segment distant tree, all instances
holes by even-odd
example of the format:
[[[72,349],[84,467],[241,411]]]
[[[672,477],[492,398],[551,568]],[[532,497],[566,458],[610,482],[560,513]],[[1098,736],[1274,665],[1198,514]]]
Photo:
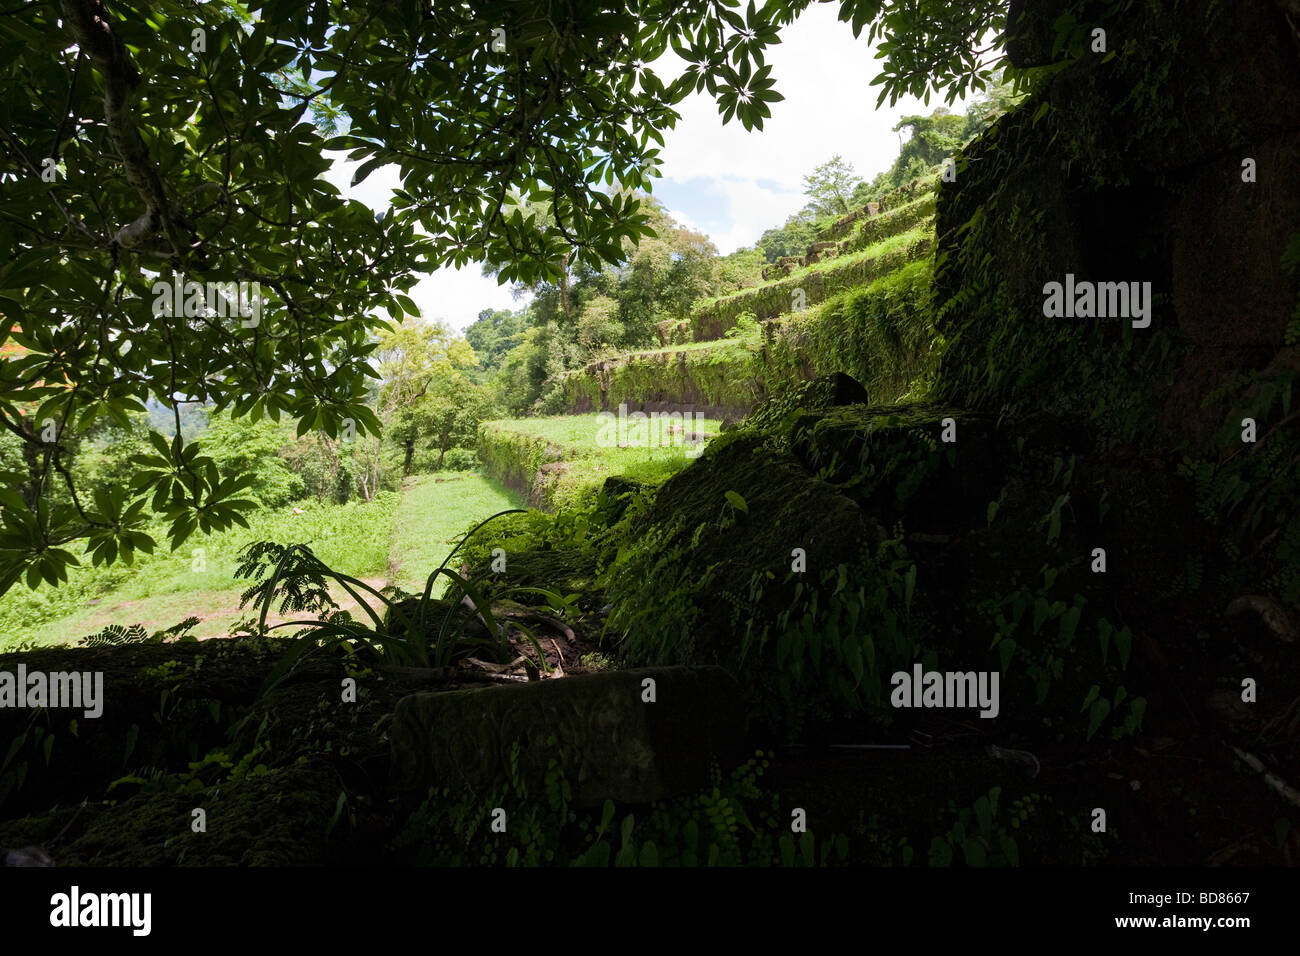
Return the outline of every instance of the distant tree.
[[[521,342],[504,357],[499,371],[492,382],[494,404],[514,416],[523,415],[540,394],[542,384],[547,376],[545,356],[550,337],[549,329],[544,326],[534,326],[526,331]]]
[[[869,183],[858,184],[853,194],[852,203],[856,208],[876,200],[886,193],[926,173],[956,154],[966,142],[1013,105],[1020,97],[1013,93],[1011,83],[999,79],[989,86],[986,93],[972,101],[966,114],[953,114],[940,106],[927,115],[903,116],[894,127],[895,132],[906,133],[906,138],[901,137],[900,153],[889,169],[879,174]]]
[[[207,428],[209,410],[201,402],[180,403],[179,414],[182,438],[187,441],[195,439]],[[149,426],[168,437],[174,436],[176,431],[174,410],[168,405],[155,401],[146,402]]]
[[[767,260],[761,242],[753,247],[744,248],[719,259],[717,264],[718,292],[723,294],[757,285],[762,281],[762,267]]]
[[[840,155],[836,155],[828,161],[816,167],[811,174],[804,177],[805,193],[812,201],[819,215],[843,215],[849,211],[851,198],[855,188],[861,181],[850,164],[843,160]]]
[[[539,0],[397,3],[386,0],[215,0],[202,4],[172,0],[15,1],[0,20],[0,350],[0,427],[25,448],[0,477],[0,594],[24,577],[31,587],[65,580],[79,547],[113,560],[144,538],[160,513],[175,548],[195,532],[228,529],[249,506],[244,476],[225,474],[191,442],[154,432],[131,482],[91,501],[67,478],[77,439],[100,417],[123,425],[149,401],[203,403],[252,420],[288,418],[336,438],[348,419],[372,436],[381,426],[368,405],[371,352],[383,309],[394,321],[418,311],[406,293],[430,267],[496,261],[506,282],[560,282],[560,310],[572,335],[573,307],[563,289],[574,262],[596,271],[624,256],[627,240],[646,235],[647,213],[631,194],[648,188],[680,103],[706,90],[723,118],[757,130],[782,98],[764,54],[812,0],[770,0],[760,5],[681,0],[555,4]],[[946,88],[950,98],[981,88],[997,69],[1007,0],[839,0],[839,18],[880,43],[882,99]],[[391,209],[378,216],[323,177],[337,149],[357,164],[356,183],[382,168],[395,168],[401,185]],[[214,309],[213,285],[258,284],[258,321]],[[208,285],[207,307],[186,291],[184,309],[157,312],[159,280]],[[550,206],[555,228],[518,208],[517,196]],[[672,76],[651,69],[670,46],[682,68]],[[57,441],[44,439],[45,421],[58,423]],[[203,54],[193,48],[195,29],[206,39]]]
[[[894,127],[894,131],[906,131],[910,134],[900,150],[899,165],[909,167],[913,159],[918,160],[922,170],[939,164],[956,152],[964,140],[968,124],[967,116],[951,114],[946,108],[938,107],[928,116],[904,116]]]
[[[499,369],[507,353],[522,342],[524,334],[531,324],[529,310],[525,308],[516,311],[485,309],[480,312],[478,319],[465,330],[465,338],[473,349],[478,361],[478,369],[484,372],[493,372]]]
[[[350,442],[331,438],[321,432],[313,431],[297,438],[280,450],[279,454],[293,473],[302,479],[306,494],[322,501],[328,500],[343,504],[352,497],[356,475],[356,450],[366,444],[365,439],[357,439]]]
[[[814,204],[810,204],[788,218],[783,226],[767,230],[761,235],[757,245],[762,251],[766,262],[771,263],[785,256],[803,256],[809,243],[813,242],[817,232],[818,211]]]
[[[200,440],[203,451],[221,469],[230,473],[250,475],[254,478],[245,493],[266,507],[277,507],[303,495],[305,488],[302,479],[289,468],[279,452],[290,443],[292,436],[287,423],[280,424],[266,419],[254,422],[247,418],[234,419],[227,410],[212,414]]]
[[[971,101],[967,108],[965,129],[962,134],[963,143],[971,139],[1024,99],[1027,94],[1023,91],[1017,93],[1012,82],[1001,74],[986,90]]]
[[[625,330],[623,325],[618,319],[618,302],[606,296],[597,296],[584,304],[581,314],[579,315],[576,335],[578,343],[590,353],[597,353],[606,349],[623,339]]]
[[[538,334],[522,340],[502,358],[503,376],[497,391],[512,410],[533,406],[545,393],[552,407],[556,404],[558,376],[566,370],[589,362],[593,354],[612,348],[636,348],[654,343],[656,322],[687,317],[692,302],[719,289],[717,249],[707,236],[689,229],[674,219],[659,201],[647,195],[634,196],[646,219],[647,234],[637,240],[625,239],[620,262],[610,262],[597,269],[580,260],[565,266],[557,277],[516,288],[533,294],[527,313]],[[487,326],[474,323],[476,341],[490,341]],[[490,273],[497,271],[491,264],[484,271]]]
[[[418,446],[430,448],[438,452],[434,469],[441,470],[447,453],[451,448],[470,445],[474,440],[480,421],[490,415],[490,404],[485,388],[471,382],[463,375],[453,370],[433,377],[424,393],[410,406],[398,413],[393,423],[392,436],[402,444],[404,454],[403,475],[409,474],[412,467],[413,449]]]
[[[658,201],[646,196],[640,198],[655,235],[644,237],[634,244],[629,241],[625,265],[608,267],[586,284],[599,294],[605,289],[618,303],[617,319],[623,328],[621,341],[609,343],[633,348],[655,342],[654,324],[658,321],[687,318],[691,304],[699,298],[713,293],[716,283],[717,249],[707,236],[682,227]]]
[[[445,423],[447,400],[459,392],[469,393],[473,387],[463,372],[475,364],[474,352],[466,340],[455,335],[445,322],[416,319],[381,334],[376,352],[382,382],[378,397],[378,414],[388,436],[403,448],[403,475],[409,474],[417,442],[434,432],[441,434],[455,428]]]

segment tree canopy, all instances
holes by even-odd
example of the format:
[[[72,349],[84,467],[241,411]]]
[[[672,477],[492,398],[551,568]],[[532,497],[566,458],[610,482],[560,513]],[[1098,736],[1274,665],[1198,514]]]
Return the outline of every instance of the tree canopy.
[[[829,160],[815,168],[812,173],[804,177],[805,193],[811,199],[816,215],[822,216],[848,213],[854,191],[861,181],[850,164],[837,154]]]
[[[406,294],[422,272],[473,261],[497,262],[502,282],[555,281],[567,262],[597,270],[649,234],[650,215],[634,192],[649,188],[676,105],[693,92],[708,92],[723,118],[757,130],[780,98],[765,52],[810,1],[638,0],[629,3],[484,0],[454,4],[383,0],[278,0],[198,3],[187,0],[31,0],[0,18],[0,270],[0,427],[23,444],[22,465],[5,471],[0,532],[0,593],[24,576],[30,585],[64,579],[74,543],[87,545],[96,562],[126,558],[155,544],[145,529],[153,511],[167,516],[173,548],[193,533],[241,523],[252,478],[225,470],[198,443],[153,431],[130,484],[83,491],[68,465],[75,436],[104,419],[126,426],[151,400],[173,410],[198,402],[240,418],[292,418],[302,432],[378,431],[381,423],[365,403],[383,310],[392,320],[417,311]],[[977,46],[1004,23],[1001,1],[842,0],[839,17],[880,42],[882,98],[946,87],[953,97],[992,75]],[[335,150],[359,164],[355,182],[388,164],[401,180],[391,209],[377,216],[323,179]],[[671,48],[687,65],[678,76],[662,77],[650,66]],[[546,203],[553,229],[524,214],[527,203]],[[28,483],[39,491],[32,502],[11,488]]]

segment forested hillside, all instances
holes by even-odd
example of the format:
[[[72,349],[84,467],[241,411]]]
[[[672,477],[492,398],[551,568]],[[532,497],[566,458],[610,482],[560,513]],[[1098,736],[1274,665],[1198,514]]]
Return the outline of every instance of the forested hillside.
[[[490,866],[1265,867],[1299,860],[1300,444],[1294,405],[1300,335],[1300,12],[1290,0],[1032,0],[577,4],[506,0],[443,4],[36,0],[0,19],[0,472],[0,823],[0,859],[69,866]],[[869,87],[818,90],[863,115],[899,105],[888,162],[869,167],[831,147],[783,189],[805,204],[726,253],[656,186],[696,98],[764,143],[784,101],[775,50],[823,5],[875,66]],[[485,304],[463,329],[414,301],[419,282],[463,266],[511,291],[515,308]],[[378,212],[357,197],[389,175]]]

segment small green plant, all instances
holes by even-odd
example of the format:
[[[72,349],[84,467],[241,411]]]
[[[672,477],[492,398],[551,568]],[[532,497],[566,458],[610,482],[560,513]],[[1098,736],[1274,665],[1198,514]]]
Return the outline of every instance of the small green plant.
[[[194,626],[200,623],[199,617],[189,617],[175,625],[149,634],[142,624],[135,624],[128,627],[120,625],[108,625],[99,632],[81,638],[79,643],[88,647],[117,646],[131,644],[158,644],[171,641],[180,642],[194,642],[198,639],[191,633]]]
[[[724,333],[726,338],[739,338],[744,337],[758,330],[759,326],[759,321],[755,313],[751,310],[746,310],[736,317],[734,324]]]
[[[1121,705],[1128,697],[1126,689],[1121,685],[1116,688],[1113,700],[1109,700],[1100,694],[1100,686],[1093,683],[1080,709],[1089,713],[1089,722],[1086,740],[1090,741],[1110,713],[1118,713]],[[1138,697],[1129,700],[1129,709],[1122,722],[1111,725],[1111,738],[1117,740],[1126,736],[1133,736],[1141,727],[1146,707],[1146,698]]]
[[[598,652],[592,652],[582,656],[579,662],[581,666],[590,668],[598,671],[608,669],[613,663],[611,659],[605,654]]]
[[[268,773],[270,768],[264,761],[270,754],[270,744],[264,741],[257,741],[249,752],[237,758],[224,748],[211,750],[200,759],[189,762],[185,771],[174,773],[155,767],[141,769],[112,781],[108,788],[109,792],[123,786],[137,786],[137,793],[173,793],[190,794],[199,793],[223,783],[234,782]]]
[[[1039,797],[1034,793],[1013,802],[1006,820],[999,820],[1000,787],[992,787],[987,793],[977,798],[971,807],[958,809],[951,802],[948,809],[956,815],[953,824],[944,835],[933,837],[929,850],[929,865],[935,867],[947,867],[953,865],[959,850],[965,865],[973,867],[996,866],[1017,866],[1021,863],[1016,839],[1007,832],[1007,826],[1017,830],[1035,811]]]
[[[761,751],[727,775],[715,768],[711,786],[701,792],[653,804],[641,811],[623,813],[608,799],[599,810],[573,810],[570,787],[553,756],[540,793],[532,794],[517,773],[518,744],[511,752],[511,785],[487,798],[455,795],[447,788],[431,790],[393,843],[411,853],[417,865],[591,866],[812,866],[848,862],[848,837],[818,840],[811,831],[792,835],[788,817],[781,810],[779,795],[759,785],[770,758]],[[491,824],[484,807],[512,807],[508,834],[483,839]],[[551,736],[544,746],[554,748],[557,740]]]
[[[487,573],[470,579],[448,568],[449,562],[469,539],[488,523],[504,515],[522,513],[522,509],[510,509],[491,516],[473,527],[428,577],[421,596],[410,598],[398,589],[384,589],[387,594],[354,577],[329,568],[304,544],[284,546],[271,542],[254,542],[244,551],[235,576],[257,580],[241,595],[241,606],[253,600],[260,609],[256,623],[248,629],[260,637],[277,628],[299,627],[298,639],[271,671],[264,692],[277,685],[308,652],[321,647],[338,647],[351,654],[359,644],[390,664],[420,667],[445,667],[474,649],[486,647],[499,663],[508,663],[514,652],[504,626],[495,620],[487,594]],[[368,625],[339,610],[327,587],[330,580],[342,587],[371,619]],[[325,611],[325,619],[288,621],[267,627],[267,618],[273,602],[279,598],[281,612]],[[545,589],[517,587],[498,592],[501,597],[523,592],[542,596],[551,608],[562,614],[570,608],[570,599]],[[515,620],[511,623],[531,642],[539,669],[547,667],[539,641],[528,627]],[[443,575],[454,585],[449,598],[433,598],[434,582]],[[477,619],[485,635],[470,626]],[[362,594],[378,602],[373,607]]]

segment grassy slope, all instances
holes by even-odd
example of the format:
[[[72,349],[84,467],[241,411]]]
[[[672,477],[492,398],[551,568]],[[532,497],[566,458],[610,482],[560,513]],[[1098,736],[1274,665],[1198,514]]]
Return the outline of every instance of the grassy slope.
[[[511,463],[534,475],[542,459],[524,461],[522,457],[533,456],[547,444],[560,447],[567,470],[557,479],[560,485],[548,497],[548,504],[559,506],[596,491],[609,476],[623,476],[650,483],[659,483],[693,459],[680,443],[661,447],[604,447],[598,443],[602,421],[597,413],[499,420],[484,423],[480,430],[481,442],[492,442],[500,455],[521,459]],[[692,426],[709,435],[717,435],[722,423],[716,419],[693,419]],[[521,442],[508,441],[511,436],[526,439]]]
[[[895,271],[926,252],[934,236],[932,219],[904,232],[889,235],[856,252],[826,259],[792,271],[788,276],[776,279],[717,298],[701,300],[692,307],[691,323],[697,341],[704,341],[705,329],[712,323],[719,321],[720,335],[735,324],[735,320],[743,311],[753,311],[759,319],[770,319],[790,312],[795,289],[803,289],[807,305],[814,305],[835,294],[868,284]]]
[[[499,420],[489,423],[493,426],[542,438],[555,445],[560,445],[584,455],[596,455],[618,464],[637,460],[636,452],[642,451],[654,453],[652,457],[658,457],[674,451],[680,454],[681,448],[630,448],[602,447],[598,442],[601,418],[597,412],[588,414],[522,418]],[[719,431],[721,423],[718,419],[694,419],[693,424],[707,433],[715,434]],[[566,455],[566,460],[577,456]]]
[[[501,511],[520,506],[520,497],[492,478],[481,474],[446,472],[413,476],[407,479],[394,523],[392,545],[389,552],[389,582],[411,592],[423,589],[427,577],[455,546],[461,536],[471,525]],[[445,585],[445,580],[436,586],[440,591]]]
[[[845,303],[863,291],[883,297],[873,312],[874,324],[855,314],[849,332],[867,332],[877,347],[915,338],[915,310],[897,299],[899,288],[912,295],[918,269],[930,269],[927,248],[934,235],[935,177],[930,176],[889,195],[885,212],[858,219],[837,234],[840,255],[797,269],[787,275],[716,298],[699,300],[692,306],[692,334],[705,340],[607,355],[598,371],[595,364],[567,372],[563,380],[567,408],[611,407],[622,401],[691,394],[694,400],[721,407],[748,408],[784,385],[833,370],[846,371],[863,381],[874,380],[881,401],[892,400],[909,388],[916,342],[908,341],[906,348],[871,348],[871,362],[864,364],[864,348],[850,348],[838,315]],[[758,328],[739,329],[734,320],[745,310],[757,310],[771,339],[767,341]],[[792,311],[794,289],[804,290],[807,308]],[[831,340],[812,343],[824,325]],[[817,238],[825,241],[833,230],[825,230]]]
[[[340,506],[297,503],[307,513],[295,516],[291,507],[250,516],[250,529],[237,528],[223,534],[194,537],[173,555],[165,545],[130,568],[83,568],[70,578],[71,590],[43,588],[34,593],[18,585],[0,600],[0,644],[29,640],[42,644],[74,640],[110,625],[142,624],[150,631],[170,626],[190,616],[202,618],[194,633],[201,638],[224,636],[232,624],[252,614],[239,608],[239,595],[249,583],[233,577],[238,550],[251,540],[268,539],[286,543],[309,543],[326,564],[378,588],[392,582],[411,590],[450,551],[449,539],[490,514],[515,505],[517,498],[491,479],[471,472],[416,476],[409,480],[400,505],[391,494],[386,500]],[[334,596],[345,609],[355,607],[338,588]],[[195,570],[194,548],[203,550],[203,570]]]

